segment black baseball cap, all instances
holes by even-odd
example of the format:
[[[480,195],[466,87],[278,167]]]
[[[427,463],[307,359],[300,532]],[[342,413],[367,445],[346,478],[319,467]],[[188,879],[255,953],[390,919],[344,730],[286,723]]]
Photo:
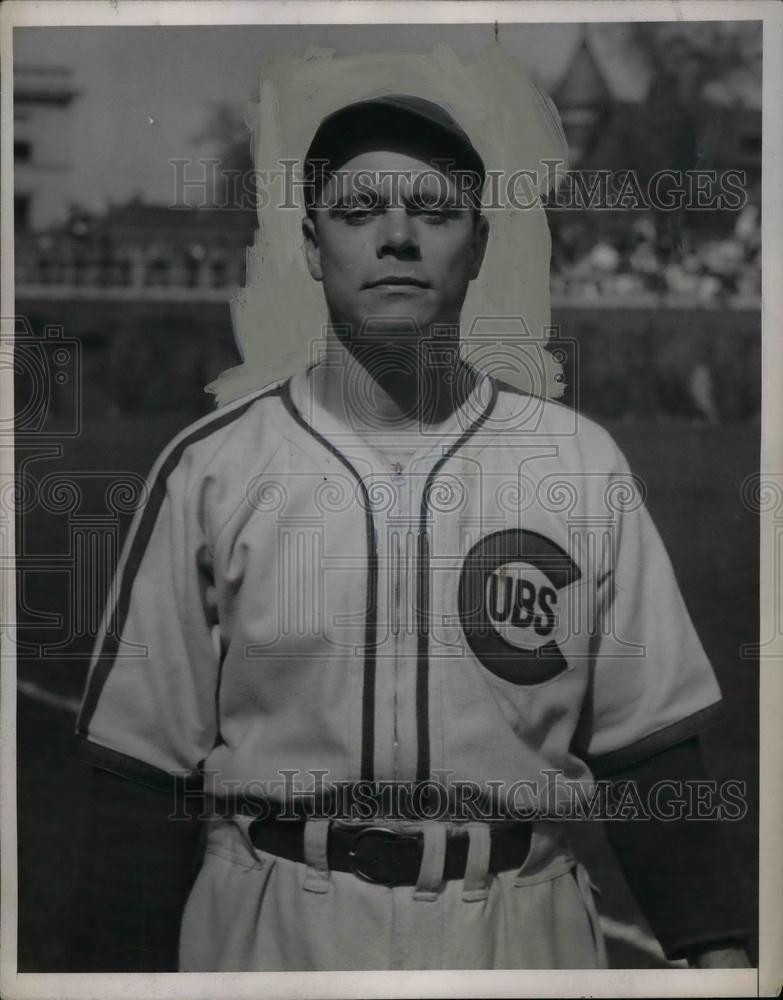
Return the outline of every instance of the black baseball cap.
[[[461,173],[469,182],[461,186],[476,208],[485,178],[485,165],[467,134],[448,111],[440,105],[416,96],[400,94],[388,94],[350,104],[332,113],[321,122],[306,153],[304,167],[306,202],[308,208],[313,207],[327,179],[346,162],[361,153],[382,148],[414,155],[444,170]]]

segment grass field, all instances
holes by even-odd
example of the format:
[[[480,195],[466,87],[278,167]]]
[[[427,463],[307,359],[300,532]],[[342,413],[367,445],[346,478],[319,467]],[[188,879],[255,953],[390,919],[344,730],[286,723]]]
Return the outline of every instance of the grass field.
[[[739,778],[748,784],[748,813],[744,820],[729,825],[728,834],[739,860],[750,912],[755,912],[757,877],[757,809],[758,695],[756,662],[741,656],[740,648],[757,640],[758,540],[756,516],[741,503],[742,482],[757,470],[759,429],[755,423],[710,427],[682,423],[616,424],[607,425],[648,487],[648,504],[671,556],[689,609],[718,675],[729,711],[727,722],[705,736],[707,758],[716,778]],[[31,572],[21,589],[24,643],[63,644],[45,656],[33,648],[22,651],[17,669],[24,688],[18,699],[19,971],[55,971],[63,969],[73,890],[75,844],[84,816],[84,774],[72,755],[73,701],[81,694],[90,642],[88,634],[69,639],[66,621],[48,625],[39,618],[42,613],[59,611],[67,620],[67,589],[62,572]],[[160,449],[183,422],[174,415],[94,421],[80,437],[65,443],[61,457],[33,461],[25,468],[39,482],[49,473],[146,472]],[[62,552],[65,518],[32,506],[20,531],[21,550],[29,555]],[[83,511],[92,516],[101,513],[105,480],[84,478]],[[119,527],[127,530],[127,517]]]

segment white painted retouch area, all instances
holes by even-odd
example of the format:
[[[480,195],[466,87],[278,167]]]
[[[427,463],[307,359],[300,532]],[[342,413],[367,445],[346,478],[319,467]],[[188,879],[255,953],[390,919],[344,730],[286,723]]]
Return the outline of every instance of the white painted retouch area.
[[[516,59],[499,44],[488,46],[476,61],[464,60],[445,44],[428,53],[388,53],[342,56],[314,48],[299,56],[273,56],[263,63],[258,100],[249,106],[247,120],[252,129],[256,171],[277,174],[277,182],[259,186],[259,229],[249,257],[247,286],[239,290],[232,304],[232,317],[242,364],[224,373],[209,387],[221,405],[296,371],[315,360],[324,341],[326,318],[322,289],[306,272],[301,226],[304,210],[301,186],[292,186],[293,199],[282,205],[281,163],[296,161],[301,177],[301,162],[317,126],[326,115],[351,102],[386,93],[402,92],[437,102],[449,110],[471,138],[489,172],[500,171],[500,207],[487,209],[491,235],[481,274],[470,287],[462,315],[462,339],[475,363],[482,368],[482,343],[486,343],[491,373],[537,396],[560,396],[559,366],[544,346],[550,321],[549,272],[551,243],[544,209],[530,197],[530,182],[521,178],[515,188],[516,205],[507,201],[509,178],[521,171],[533,172],[544,189],[554,175],[546,161],[566,162],[566,150],[557,114]]]

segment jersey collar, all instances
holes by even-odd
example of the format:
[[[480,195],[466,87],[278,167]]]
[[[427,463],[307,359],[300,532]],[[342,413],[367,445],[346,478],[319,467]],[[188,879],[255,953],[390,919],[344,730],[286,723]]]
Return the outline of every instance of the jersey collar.
[[[357,468],[362,467],[375,474],[388,474],[393,471],[387,455],[376,446],[399,436],[401,432],[393,428],[388,432],[363,433],[360,428],[351,426],[335,417],[320,401],[310,374],[316,365],[291,377],[288,386],[290,398],[303,422],[319,436],[323,438]],[[497,388],[491,376],[474,366],[472,367],[477,376],[474,388],[459,408],[440,424],[401,433],[418,438],[418,445],[410,456],[406,468],[425,475],[443,455],[452,450],[463,437],[468,438],[487,418],[494,407],[497,396]]]

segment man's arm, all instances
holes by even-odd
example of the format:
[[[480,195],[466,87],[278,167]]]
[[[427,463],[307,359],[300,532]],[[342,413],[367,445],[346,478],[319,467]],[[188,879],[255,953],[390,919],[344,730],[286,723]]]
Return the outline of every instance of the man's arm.
[[[199,767],[217,740],[216,698],[219,669],[214,633],[217,627],[216,601],[203,499],[204,461],[190,449],[212,425],[201,423],[200,430],[180,436],[164,451],[149,476],[146,502],[136,515],[128,535],[93,658],[77,726],[78,752],[91,765],[88,813],[81,843],[81,862],[74,920],[73,968],[94,971],[159,971],[176,969],[178,932],[184,901],[193,876],[197,823],[172,816],[177,806],[175,791],[180,784],[201,783]]]
[[[720,821],[684,816],[674,819],[613,820],[606,823],[607,834],[626,879],[644,915],[669,959],[687,959],[691,965],[702,968],[750,967],[744,943],[750,935],[734,868],[734,861]],[[643,802],[656,801],[666,811],[668,796],[671,816],[684,782],[707,781],[698,738],[692,738],[634,765],[606,775],[616,786],[633,781]],[[657,796],[651,792],[658,784]]]
[[[714,946],[686,955],[690,965],[697,968],[710,969],[722,969],[745,968],[751,967],[747,951],[743,948],[731,944],[723,946]]]
[[[198,866],[200,825],[195,817],[172,816],[176,807],[173,796],[93,767],[90,773],[90,792],[85,835],[82,840],[76,895],[74,902],[70,970],[76,972],[144,972],[177,970],[179,929],[184,905]]]

